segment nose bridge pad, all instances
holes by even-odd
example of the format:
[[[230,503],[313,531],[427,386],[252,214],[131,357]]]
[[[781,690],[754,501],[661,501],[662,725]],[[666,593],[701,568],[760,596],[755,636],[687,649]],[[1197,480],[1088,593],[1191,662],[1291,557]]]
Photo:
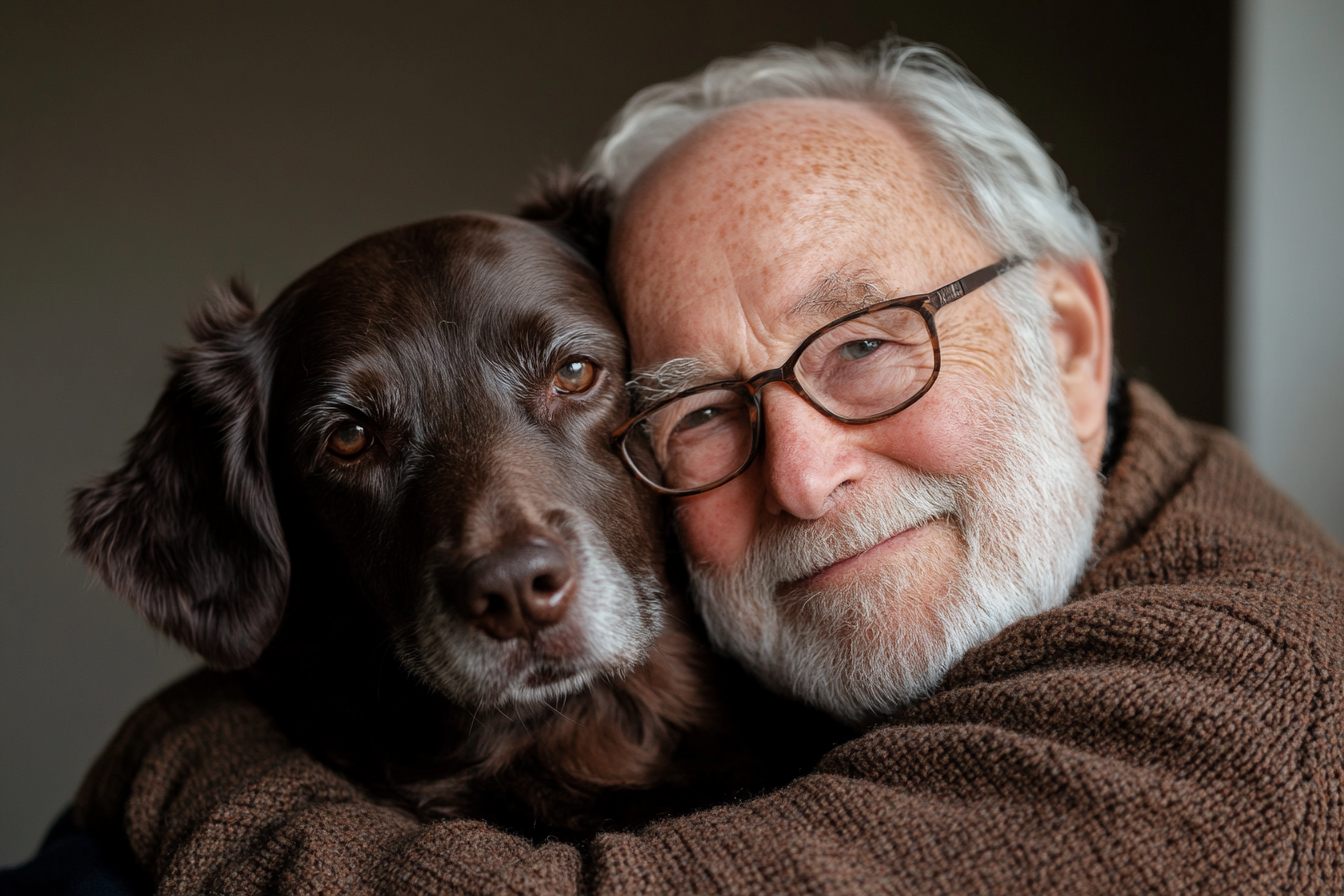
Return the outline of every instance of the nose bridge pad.
[[[766,406],[766,388],[772,385],[780,385],[788,390],[811,409],[815,410],[804,394],[800,384],[785,379],[778,375],[758,385],[755,391],[756,412],[760,418],[757,422],[759,444],[757,448],[758,455],[763,454],[766,447],[768,434]]]
[[[810,413],[816,415],[819,419],[830,421],[829,417],[818,409],[805,393],[800,384],[778,379],[766,384],[771,385],[777,384],[786,388],[793,398]],[[766,408],[766,396],[763,387],[757,393],[759,405],[758,412],[761,416],[759,423],[763,450],[770,417]],[[771,403],[777,406],[782,398],[775,398]],[[779,416],[777,410],[774,416]]]
[[[789,396],[781,395],[771,401],[773,412],[767,412],[764,394],[760,394],[761,438],[758,455],[765,484],[767,506],[774,511],[782,510],[800,519],[812,519],[824,512],[828,499],[837,488],[852,478],[829,446],[830,439],[826,437],[829,428],[840,424],[820,411],[794,384],[778,380],[788,387],[796,406],[790,406]],[[780,427],[791,427],[789,438],[779,438]],[[769,432],[772,427],[776,428],[775,438],[771,440]]]

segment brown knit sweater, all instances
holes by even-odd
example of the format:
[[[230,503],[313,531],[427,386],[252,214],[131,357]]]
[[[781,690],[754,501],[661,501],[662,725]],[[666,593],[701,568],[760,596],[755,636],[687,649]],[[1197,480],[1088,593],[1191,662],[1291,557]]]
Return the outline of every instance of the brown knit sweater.
[[[786,892],[1201,893],[1338,893],[1344,890],[1344,551],[1266,484],[1231,438],[1220,431],[1180,421],[1153,392],[1136,385],[1129,438],[1109,484],[1095,545],[1098,561],[1065,607],[1016,623],[959,662],[936,695],[828,754],[815,772],[763,797],[653,824],[640,832],[601,835],[581,847],[553,842],[538,846],[478,822],[458,820],[423,825],[381,806],[294,746],[224,677],[202,673],[170,689],[133,714],[91,772],[78,797],[77,816],[84,826],[119,832],[167,893]]]

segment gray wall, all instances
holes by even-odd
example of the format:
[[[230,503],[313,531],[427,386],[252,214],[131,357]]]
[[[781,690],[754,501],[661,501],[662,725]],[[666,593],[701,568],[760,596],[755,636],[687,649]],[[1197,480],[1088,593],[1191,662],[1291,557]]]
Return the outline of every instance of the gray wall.
[[[188,656],[150,631],[63,553],[65,508],[69,488],[114,465],[125,442],[143,422],[164,379],[163,347],[183,342],[182,318],[205,296],[207,280],[244,272],[266,297],[345,243],[379,228],[462,208],[507,210],[539,162],[579,159],[607,116],[636,88],[771,41],[866,43],[895,25],[906,35],[951,47],[1043,137],[1097,215],[1120,234],[1115,273],[1120,357],[1165,392],[1181,412],[1216,422],[1223,418],[1226,155],[1231,13],[1226,3],[1194,0],[1174,14],[1165,3],[1079,4],[1070,0],[815,3],[811,0],[596,2],[401,3],[389,8],[354,3],[66,5],[9,0],[0,7],[0,457],[0,866],[28,855],[118,721],[139,700],[192,663]]]
[[[1344,86],[1344,3],[1339,0],[1242,0],[1236,48],[1240,59],[1234,133],[1234,224],[1232,232],[1232,309],[1231,424],[1269,477],[1344,542],[1344,297]]]

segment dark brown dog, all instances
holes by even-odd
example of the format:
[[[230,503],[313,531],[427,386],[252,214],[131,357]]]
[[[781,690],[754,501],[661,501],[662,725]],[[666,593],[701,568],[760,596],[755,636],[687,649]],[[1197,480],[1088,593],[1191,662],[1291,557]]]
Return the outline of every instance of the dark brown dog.
[[[529,832],[574,831],[624,824],[696,798],[688,782],[724,787],[744,750],[709,682],[712,661],[668,602],[658,508],[611,451],[609,433],[627,416],[626,347],[594,265],[606,233],[601,192],[581,188],[534,205],[540,224],[491,215],[463,214],[388,231],[360,241],[309,272],[258,316],[247,293],[235,285],[192,322],[193,346],[175,357],[176,372],[121,469],[75,493],[71,528],[74,546],[111,587],[157,626],[221,669],[247,669],[253,691],[295,737],[387,799],[424,816],[485,816]]]

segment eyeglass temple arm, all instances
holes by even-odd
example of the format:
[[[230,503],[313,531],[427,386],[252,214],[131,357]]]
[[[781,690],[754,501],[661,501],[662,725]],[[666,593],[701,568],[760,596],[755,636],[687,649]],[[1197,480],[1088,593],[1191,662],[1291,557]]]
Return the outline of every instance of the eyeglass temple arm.
[[[979,288],[1024,261],[1022,257],[1003,258],[994,264],[980,269],[930,294],[929,299],[935,311],[946,305]]]

